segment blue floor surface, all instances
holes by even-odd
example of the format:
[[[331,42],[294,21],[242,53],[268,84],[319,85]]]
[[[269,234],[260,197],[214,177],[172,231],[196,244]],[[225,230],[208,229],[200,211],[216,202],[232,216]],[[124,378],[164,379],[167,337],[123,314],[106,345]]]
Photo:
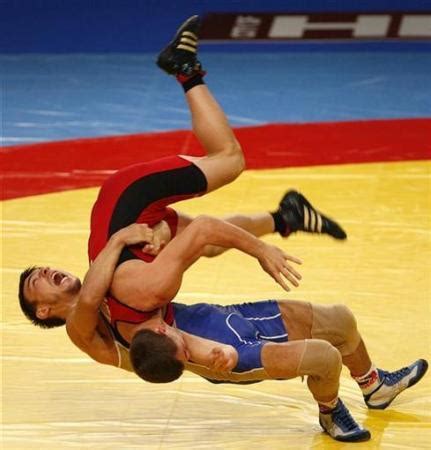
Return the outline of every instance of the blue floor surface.
[[[247,53],[237,54],[202,52],[201,58],[208,72],[206,80],[227,113],[233,126],[245,126],[279,122],[311,122],[398,118],[431,117],[431,55],[424,52],[379,52],[301,52]],[[154,64],[155,54],[132,55],[0,55],[2,84],[4,88],[2,145],[14,145],[86,137],[108,136],[189,128],[189,113],[176,81],[161,72]]]

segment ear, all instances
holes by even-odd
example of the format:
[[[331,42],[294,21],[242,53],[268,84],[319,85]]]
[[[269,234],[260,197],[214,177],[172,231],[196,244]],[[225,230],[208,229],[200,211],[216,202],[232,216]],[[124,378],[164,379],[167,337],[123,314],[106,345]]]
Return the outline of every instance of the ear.
[[[39,305],[36,310],[36,315],[38,319],[43,320],[48,318],[49,316],[50,309],[49,306],[45,305]]]
[[[158,334],[165,335],[166,333],[166,326],[163,324],[161,324],[156,327],[155,327],[154,331]]]

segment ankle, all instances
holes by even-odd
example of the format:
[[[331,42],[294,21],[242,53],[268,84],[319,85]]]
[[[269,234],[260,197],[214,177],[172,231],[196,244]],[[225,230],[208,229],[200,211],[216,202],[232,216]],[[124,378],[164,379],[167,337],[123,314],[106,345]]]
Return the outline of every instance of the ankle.
[[[275,211],[270,213],[273,219],[274,223],[274,232],[277,232],[284,237],[288,236],[291,232],[281,214],[279,211]]]
[[[379,385],[380,381],[378,370],[374,364],[372,364],[369,370],[364,374],[359,376],[351,375],[358,384],[363,394],[366,395],[370,393],[376,389]]]
[[[201,71],[200,72],[193,74],[189,76],[181,74],[178,74],[176,77],[178,81],[182,86],[184,90],[185,94],[187,92],[194,87],[200,85],[204,85],[205,83],[203,79],[204,74],[207,72]]]
[[[319,412],[323,414],[328,414],[333,411],[336,407],[338,403],[338,396],[333,399],[329,401],[318,401]]]

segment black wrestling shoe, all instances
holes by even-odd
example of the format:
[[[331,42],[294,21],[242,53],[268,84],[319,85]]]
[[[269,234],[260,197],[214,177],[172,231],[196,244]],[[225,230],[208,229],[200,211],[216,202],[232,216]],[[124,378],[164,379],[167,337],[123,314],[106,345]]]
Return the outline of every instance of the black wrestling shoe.
[[[201,64],[197,59],[197,51],[200,23],[199,16],[195,15],[186,20],[178,29],[173,40],[162,50],[157,59],[157,65],[168,74],[183,78],[190,78],[196,74],[204,74]]]
[[[344,230],[334,221],[316,210],[303,195],[296,191],[290,190],[285,195],[281,201],[277,213],[279,213],[286,225],[286,231],[279,233],[283,236],[288,236],[291,232],[301,231],[313,233],[327,234],[339,240],[344,240],[347,236]]]

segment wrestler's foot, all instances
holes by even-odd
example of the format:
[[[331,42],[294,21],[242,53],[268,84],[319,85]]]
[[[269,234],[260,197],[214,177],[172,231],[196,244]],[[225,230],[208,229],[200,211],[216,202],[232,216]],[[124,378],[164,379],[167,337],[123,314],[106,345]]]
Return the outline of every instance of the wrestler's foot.
[[[187,19],[178,29],[173,39],[160,53],[157,60],[157,65],[163,70],[169,74],[187,79],[192,77],[197,74],[204,75],[201,64],[197,59],[198,33],[199,33],[200,21],[199,17],[196,15]]]
[[[286,227],[285,231],[280,233],[283,236],[288,236],[291,232],[302,231],[313,233],[327,234],[337,239],[344,240],[347,236],[345,231],[333,220],[317,211],[302,194],[294,190],[290,190],[285,195],[281,201],[277,211],[280,215],[285,223]]]
[[[360,427],[351,416],[348,410],[340,399],[338,399],[337,406],[331,411],[327,413],[319,412],[319,422],[324,431],[330,435],[335,440],[346,442],[360,442],[369,440],[371,436],[369,431]]]
[[[364,397],[365,402],[370,409],[386,409],[390,404],[401,392],[417,383],[425,374],[428,368],[428,364],[426,360],[420,359],[408,366],[393,372],[389,372],[377,369],[380,381],[380,383],[374,391]]]

